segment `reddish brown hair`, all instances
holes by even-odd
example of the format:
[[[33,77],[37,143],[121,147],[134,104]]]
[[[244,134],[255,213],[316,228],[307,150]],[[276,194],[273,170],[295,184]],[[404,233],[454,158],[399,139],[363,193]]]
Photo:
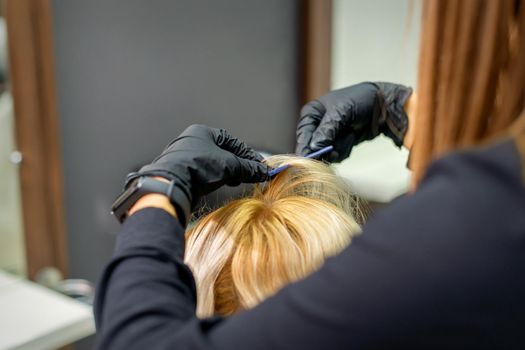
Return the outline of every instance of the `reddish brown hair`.
[[[519,0],[426,0],[424,4],[418,84],[418,99],[415,141],[412,149],[411,165],[416,183],[420,179],[430,161],[443,154],[454,149],[476,145],[504,133],[523,111],[525,102],[525,4]]]

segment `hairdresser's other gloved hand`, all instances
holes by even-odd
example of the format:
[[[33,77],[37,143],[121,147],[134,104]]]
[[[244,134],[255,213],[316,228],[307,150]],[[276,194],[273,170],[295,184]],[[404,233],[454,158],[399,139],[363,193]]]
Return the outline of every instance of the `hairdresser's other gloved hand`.
[[[164,150],[151,164],[143,166],[138,172],[129,174],[126,180],[126,186],[133,180],[140,176],[159,176],[174,181],[174,193],[171,200],[176,209],[179,220],[183,226],[187,223],[194,205],[196,204],[200,196],[207,194],[224,185],[237,185],[242,182],[251,183],[265,181],[268,177],[268,167],[262,163],[262,156],[250,148],[243,142],[232,136],[225,130],[212,128],[202,125],[192,125],[168,145]]]
[[[341,161],[348,157],[353,147],[363,141],[372,139],[382,133],[391,138],[398,147],[402,146],[405,133],[408,128],[408,120],[404,108],[405,103],[412,92],[411,88],[397,84],[381,82],[365,82],[345,88],[332,91],[320,98],[310,102],[301,109],[301,116],[297,128],[297,141],[296,154],[305,155],[329,145],[334,145],[334,151],[325,158],[331,161]]]

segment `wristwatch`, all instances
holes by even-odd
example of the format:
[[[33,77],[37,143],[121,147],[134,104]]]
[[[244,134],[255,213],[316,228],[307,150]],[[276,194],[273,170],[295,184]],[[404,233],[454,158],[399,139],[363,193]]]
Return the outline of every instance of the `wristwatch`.
[[[143,176],[132,181],[129,185],[117,198],[114,202],[111,209],[111,213],[122,223],[125,219],[129,210],[142,196],[152,193],[157,193],[166,195],[172,203],[174,185],[174,181],[168,182],[161,181],[150,177]]]

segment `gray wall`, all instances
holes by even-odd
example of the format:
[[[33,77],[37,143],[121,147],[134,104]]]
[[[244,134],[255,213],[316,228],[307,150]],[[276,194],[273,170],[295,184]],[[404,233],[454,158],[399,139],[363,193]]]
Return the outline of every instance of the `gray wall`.
[[[120,190],[125,174],[138,165],[151,160],[167,142],[192,123],[202,123],[225,128],[257,148],[277,152],[291,152],[294,144],[294,128],[299,107],[297,87],[298,49],[298,1],[283,0],[53,0],[55,54],[59,101],[62,152],[64,161],[65,191],[70,266],[71,276],[95,281],[112,251],[118,226],[109,214],[110,204]]]

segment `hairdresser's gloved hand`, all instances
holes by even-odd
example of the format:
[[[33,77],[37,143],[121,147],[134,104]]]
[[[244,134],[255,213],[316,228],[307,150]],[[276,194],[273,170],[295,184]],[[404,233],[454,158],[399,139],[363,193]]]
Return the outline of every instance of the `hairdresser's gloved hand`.
[[[175,188],[171,199],[177,211],[177,215],[183,227],[189,218],[193,207],[200,197],[224,185],[237,185],[242,182],[251,183],[265,181],[268,177],[268,167],[262,163],[262,156],[250,148],[243,142],[232,136],[225,130],[212,128],[202,125],[192,125],[168,145],[164,150],[151,164],[143,166],[138,172],[129,174],[126,180],[126,185],[139,176],[160,176],[173,181]]]
[[[305,155],[329,145],[334,145],[334,151],[325,158],[331,161],[341,161],[348,157],[353,147],[363,141],[372,139],[382,133],[391,138],[398,147],[402,146],[405,133],[408,128],[408,120],[404,108],[405,102],[412,93],[412,89],[398,84],[379,82],[366,82],[330,92],[322,97],[306,104],[301,111],[301,116],[297,128],[297,141],[296,154]]]

